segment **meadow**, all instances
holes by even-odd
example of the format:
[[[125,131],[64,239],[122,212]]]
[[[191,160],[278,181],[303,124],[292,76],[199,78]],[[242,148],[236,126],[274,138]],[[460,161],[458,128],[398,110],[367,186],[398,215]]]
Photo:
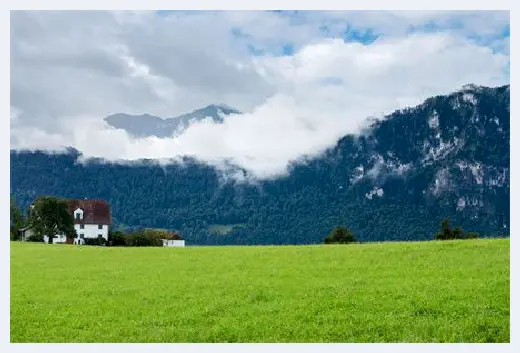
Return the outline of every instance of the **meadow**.
[[[349,245],[154,248],[115,248],[11,242],[10,333],[12,342],[372,342],[510,342],[509,239],[478,239],[451,241],[373,243]]]

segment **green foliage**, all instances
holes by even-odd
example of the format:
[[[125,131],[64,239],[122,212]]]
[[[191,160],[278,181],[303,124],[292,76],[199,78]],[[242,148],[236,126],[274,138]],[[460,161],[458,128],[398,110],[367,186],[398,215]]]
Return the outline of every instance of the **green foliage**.
[[[15,199],[11,195],[10,204],[10,240],[19,240],[19,230],[25,226],[25,220],[17,204]]]
[[[206,343],[217,342],[320,342],[324,343],[387,342],[510,342],[510,239],[479,239],[463,241],[387,243],[340,246],[281,246],[187,247],[182,249],[146,248],[83,247],[79,252],[74,246],[51,247],[11,241],[10,262],[10,338],[12,343],[27,342],[120,342]],[[76,304],[70,298],[81,298]]]
[[[139,247],[150,246],[163,247],[163,239],[168,240],[183,240],[179,233],[161,229],[138,229],[126,234],[120,231],[114,231],[109,234],[109,241],[111,246],[135,246]]]
[[[453,230],[451,227],[449,218],[445,218],[441,223],[441,231],[436,234],[435,239],[440,240],[468,239],[473,239],[478,238],[478,233],[474,232],[470,232],[468,233],[464,231],[461,227],[455,227]]]
[[[466,238],[469,239],[475,239],[479,237],[479,234],[476,232],[467,232],[466,234]]]
[[[44,242],[44,238],[42,234],[34,234],[30,236],[25,239],[30,242]]]
[[[72,216],[68,212],[66,202],[59,198],[48,196],[43,196],[35,200],[34,207],[30,212],[29,223],[34,231],[39,237],[48,236],[49,238],[49,243],[52,243],[55,235],[60,234],[65,234],[69,238],[74,238],[76,234],[74,227],[74,221]]]
[[[445,218],[441,223],[441,232],[437,233],[435,238],[438,240],[448,240],[455,239],[454,236],[453,232],[449,223],[449,218]]]
[[[453,238],[456,239],[464,239],[466,238],[465,233],[461,227],[455,227],[453,230]]]
[[[84,245],[101,246],[105,246],[107,243],[105,239],[101,236],[96,237],[98,238],[84,238]]]
[[[123,232],[119,231],[111,231],[109,234],[109,244],[112,246],[126,246],[125,234]]]
[[[324,243],[327,244],[345,244],[352,243],[356,242],[356,239],[353,233],[348,229],[345,227],[341,226],[336,228],[324,239]]]

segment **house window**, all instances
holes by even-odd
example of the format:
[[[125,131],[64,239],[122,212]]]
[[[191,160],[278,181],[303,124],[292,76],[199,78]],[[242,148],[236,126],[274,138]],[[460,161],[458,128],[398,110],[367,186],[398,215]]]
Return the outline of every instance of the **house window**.
[[[98,238],[103,237],[102,234],[98,234]]]
[[[84,234],[80,234],[80,239],[84,239]]]
[[[76,220],[80,220],[83,219],[83,210],[81,208],[77,208],[74,212],[74,217]]]
[[[102,230],[103,229],[103,225],[99,224],[98,227],[99,230]]]
[[[84,229],[84,224],[80,224],[80,229]]]

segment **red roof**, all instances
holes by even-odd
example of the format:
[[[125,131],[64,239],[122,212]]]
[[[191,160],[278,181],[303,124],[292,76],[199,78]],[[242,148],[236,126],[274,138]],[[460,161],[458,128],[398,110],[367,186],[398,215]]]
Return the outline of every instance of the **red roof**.
[[[79,199],[77,200],[66,200],[68,207],[68,212],[74,216],[74,211],[79,208],[83,210],[83,218],[79,220],[74,218],[74,224],[104,224],[108,225],[111,223],[110,208],[107,202],[103,200],[83,200]]]

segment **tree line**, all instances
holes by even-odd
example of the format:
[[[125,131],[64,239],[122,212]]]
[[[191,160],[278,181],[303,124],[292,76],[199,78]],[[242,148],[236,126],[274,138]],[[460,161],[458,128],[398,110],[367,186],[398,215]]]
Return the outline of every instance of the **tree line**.
[[[458,226],[453,229],[450,225],[450,218],[444,218],[440,225],[441,228],[439,232],[435,234],[433,238],[436,240],[445,240],[468,239],[475,239],[479,237],[479,234],[476,232],[465,232],[462,227]],[[356,243],[357,241],[355,234],[350,230],[343,226],[339,226],[334,229],[328,236],[324,238],[324,244],[343,244]]]
[[[30,226],[34,233],[27,241],[43,242],[43,235],[49,236],[49,243],[53,242],[54,235],[65,234],[69,241],[77,237],[74,227],[74,219],[68,212],[65,200],[55,197],[45,196],[37,198],[29,209],[25,218],[13,198],[11,196],[10,235],[10,240],[20,240],[19,232],[22,228]],[[138,228],[125,232],[118,230],[109,232],[108,242],[101,236],[96,239],[84,239],[86,245],[113,246],[163,246],[163,240],[184,240],[178,232],[161,229]],[[433,236],[435,240],[474,239],[479,237],[478,232],[466,232],[459,226],[452,229],[449,218],[444,218],[440,225],[440,231]],[[326,244],[346,244],[358,242],[354,232],[344,226],[338,226],[322,241]]]

